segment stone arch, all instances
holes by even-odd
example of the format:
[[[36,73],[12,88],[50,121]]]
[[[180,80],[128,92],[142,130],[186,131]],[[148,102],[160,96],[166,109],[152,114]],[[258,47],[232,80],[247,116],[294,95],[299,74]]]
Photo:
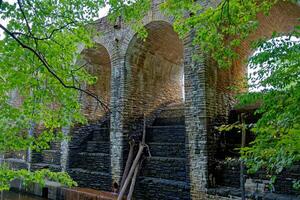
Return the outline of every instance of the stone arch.
[[[280,35],[285,35],[293,31],[294,27],[300,24],[298,20],[300,17],[300,6],[296,4],[284,1],[280,1],[275,5],[273,6],[268,17],[262,13],[257,14],[257,19],[259,23],[258,29],[248,36],[249,37],[242,41],[241,45],[236,49],[240,59],[234,61],[232,67],[226,70],[218,69],[213,69],[217,65],[212,61],[208,63],[210,70],[209,75],[210,77],[208,83],[212,83],[213,87],[210,88],[208,92],[208,99],[209,115],[213,121],[210,122],[211,126],[216,125],[216,126],[229,120],[233,123],[235,119],[233,115],[228,120],[229,112],[230,110],[235,103],[233,97],[234,90],[228,89],[232,86],[236,86],[239,90],[246,90],[244,83],[247,72],[247,59],[256,51],[251,48],[251,43],[261,38],[270,39],[275,31]],[[239,185],[239,179],[235,182],[230,182],[229,185]],[[224,174],[224,180],[230,180],[225,176],[229,174]],[[239,137],[235,144],[240,144]],[[214,150],[210,150],[214,156]],[[211,149],[215,149],[212,145]],[[226,118],[220,118],[220,116],[224,117]],[[211,141],[215,141],[212,138]]]
[[[280,1],[270,10],[270,14],[266,17],[263,13],[259,13],[257,17],[259,24],[258,29],[253,33],[245,40],[241,44],[237,50],[240,57],[239,60],[235,61],[233,64],[231,72],[231,76],[235,78],[236,77],[240,77],[240,78],[244,77],[247,72],[246,61],[251,56],[254,51],[251,47],[251,42],[252,42],[261,38],[271,39],[273,32],[277,32],[281,35],[285,35],[293,31],[295,26],[300,24],[299,20],[300,16],[300,6],[290,2],[286,2]]]
[[[235,103],[232,94],[236,91],[231,89],[233,88],[241,90],[246,90],[244,83],[247,72],[247,67],[246,60],[251,56],[254,51],[251,47],[251,43],[261,38],[265,38],[267,39],[272,37],[273,32],[285,35],[293,30],[295,25],[299,25],[300,23],[298,20],[300,17],[300,6],[296,4],[288,2],[279,1],[276,5],[274,5],[270,11],[270,14],[267,16],[262,13],[257,14],[257,19],[259,23],[257,30],[250,34],[248,38],[244,40],[241,44],[236,50],[239,56],[239,59],[234,61],[233,65],[228,69],[214,69],[217,64],[212,61],[208,62],[209,69],[209,73],[208,82],[211,86],[209,95],[211,95],[211,100],[215,96],[214,102],[212,101],[212,111],[211,115],[217,116],[221,115],[226,116],[234,103]]]
[[[110,56],[108,50],[104,46],[100,44],[96,44],[94,47],[90,48],[83,49],[81,52],[81,57],[80,64],[85,66],[88,72],[92,75],[96,77],[97,79],[96,83],[92,85],[85,85],[84,88],[96,94],[102,101],[104,103],[109,106],[110,102],[111,92],[111,61]],[[97,101],[93,98],[89,96],[83,94],[81,97],[83,112],[86,117],[91,121],[98,120],[105,115],[107,111],[102,107],[98,105]]]
[[[134,35],[129,44],[125,56],[125,108],[127,119],[131,122],[142,116],[142,113],[149,114],[156,109],[165,104],[183,102],[183,96],[182,98],[183,89],[182,85],[184,69],[183,68],[183,44],[170,23],[163,21],[153,21],[145,25],[148,32],[148,36],[144,41],[136,35]]]

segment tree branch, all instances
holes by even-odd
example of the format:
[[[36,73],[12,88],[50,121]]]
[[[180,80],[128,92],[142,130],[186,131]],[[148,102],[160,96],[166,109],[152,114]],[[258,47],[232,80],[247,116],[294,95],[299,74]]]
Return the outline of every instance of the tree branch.
[[[21,0],[18,0],[17,3],[19,7],[24,19],[26,23],[27,28],[30,35],[33,36],[32,31],[31,33],[31,29],[26,16],[24,10],[23,11]]]
[[[82,92],[92,97],[97,100],[97,101],[105,110],[110,112],[110,110],[108,106],[101,100],[99,98],[97,95],[88,90],[85,90],[79,87],[77,87],[73,85],[68,85],[52,70],[50,65],[42,54],[31,47],[25,44],[18,38],[5,27],[1,24],[0,23],[0,28],[3,30],[21,46],[21,47],[30,51],[34,54],[43,65],[50,74],[65,88],[72,89]]]

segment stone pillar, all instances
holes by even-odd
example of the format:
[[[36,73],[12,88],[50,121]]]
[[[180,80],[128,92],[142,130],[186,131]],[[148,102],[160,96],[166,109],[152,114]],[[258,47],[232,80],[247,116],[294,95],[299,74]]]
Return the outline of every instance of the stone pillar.
[[[61,167],[61,171],[66,172],[68,165],[69,146],[67,139],[63,139],[61,142],[61,146],[60,149],[61,153],[60,156],[61,154],[60,161]],[[65,137],[69,135],[70,129],[69,127],[65,127],[61,129],[63,130],[62,131]]]
[[[184,41],[184,66],[185,88],[185,113],[186,135],[187,165],[187,178],[190,188],[191,199],[203,199],[203,196],[206,191],[208,182],[208,163],[207,140],[207,128],[206,93],[205,79],[206,75],[206,68],[202,54],[198,54],[199,58],[197,61],[193,61],[193,57],[197,50],[192,44],[192,36],[188,36]]]
[[[117,39],[114,41],[114,50],[111,56],[112,67],[111,80],[111,95],[110,106],[111,110],[110,117],[111,120],[110,125],[110,142],[111,164],[111,170],[112,182],[119,183],[122,175],[123,165],[123,160],[124,138],[125,140],[124,131],[124,117],[123,113],[124,107],[124,56],[121,52],[124,52],[120,49],[122,48],[121,42]]]
[[[31,171],[32,154],[32,151],[30,147],[27,150],[26,155],[26,159],[27,167],[28,171]],[[30,127],[28,131],[28,135],[29,137],[33,137],[34,132],[35,124],[34,122],[30,122]]]

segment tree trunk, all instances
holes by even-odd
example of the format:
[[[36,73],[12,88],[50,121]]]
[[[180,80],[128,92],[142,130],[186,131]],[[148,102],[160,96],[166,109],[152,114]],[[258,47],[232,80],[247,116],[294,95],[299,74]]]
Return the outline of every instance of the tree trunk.
[[[145,144],[140,144],[140,146],[136,157],[132,165],[127,177],[121,190],[118,197],[118,200],[122,200],[123,197],[125,193],[129,183],[130,183],[131,178],[140,159],[143,152],[145,146],[143,145]]]
[[[245,169],[243,161],[241,161],[240,164],[240,179],[241,195],[241,199],[244,200],[245,200],[245,180],[244,173]],[[244,115],[242,112],[241,116],[242,128],[242,135],[241,148],[245,147],[246,139],[246,132]]]
[[[122,188],[126,179],[127,176],[130,169],[131,164],[132,164],[134,153],[134,148],[135,144],[134,140],[133,140],[129,142],[130,148],[127,161],[126,160],[126,164],[122,178],[120,186],[120,188]]]
[[[130,187],[129,192],[127,196],[127,200],[131,200],[133,194],[136,181],[137,176],[142,163],[142,160],[141,160],[136,167],[134,173],[134,175],[133,175]]]

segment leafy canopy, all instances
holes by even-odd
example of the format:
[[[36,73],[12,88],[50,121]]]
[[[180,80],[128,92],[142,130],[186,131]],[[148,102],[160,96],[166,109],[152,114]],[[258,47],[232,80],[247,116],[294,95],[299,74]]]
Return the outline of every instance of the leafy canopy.
[[[95,82],[93,77],[87,73],[86,69],[76,65],[75,61],[78,56],[78,45],[82,44],[88,47],[92,45],[91,36],[93,30],[89,26],[98,15],[99,9],[104,6],[104,2],[97,0],[87,0],[84,4],[79,0],[57,1],[32,0],[28,1],[19,0],[11,4],[5,1],[0,1],[0,17],[9,22],[6,27],[1,24],[0,28],[5,31],[5,38],[0,41],[0,77],[1,81],[0,88],[0,154],[9,151],[18,151],[30,148],[34,150],[41,150],[49,147],[49,142],[61,138],[62,134],[59,133],[62,127],[71,126],[75,123],[82,123],[86,121],[80,113],[79,90],[83,82],[91,83]],[[31,178],[34,182],[40,182],[46,177],[52,179],[60,179],[48,171],[32,172],[10,170],[3,166],[0,170],[1,177],[0,182],[0,189],[7,189],[8,181],[15,177]],[[59,174],[62,182],[68,185],[75,185],[67,175]],[[31,129],[41,132],[37,137],[30,136],[27,131]]]
[[[261,102],[261,106],[256,112],[261,114],[261,117],[253,129],[256,134],[256,138],[250,147],[242,148],[242,157],[248,165],[250,171],[255,171],[261,168],[265,169],[272,174],[278,174],[285,168],[300,160],[300,93],[300,27],[296,27],[295,31],[289,36],[280,37],[274,38],[265,42],[259,42],[258,47],[259,51],[250,59],[250,67],[254,73],[251,87],[264,89],[260,92],[252,92],[240,96],[241,104],[251,104],[257,102]]]

